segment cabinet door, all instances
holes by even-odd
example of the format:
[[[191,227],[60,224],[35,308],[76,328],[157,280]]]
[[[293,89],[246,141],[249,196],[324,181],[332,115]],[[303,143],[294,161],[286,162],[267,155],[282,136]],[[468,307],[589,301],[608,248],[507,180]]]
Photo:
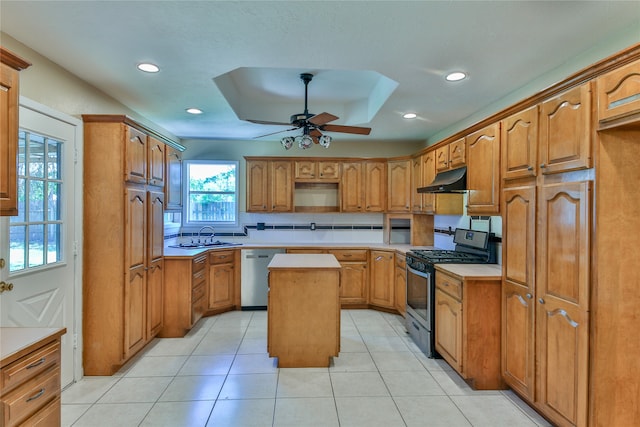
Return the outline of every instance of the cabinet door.
[[[555,173],[579,169],[590,168],[592,164],[591,85],[588,83],[567,91],[555,97],[544,102],[541,107],[540,120],[540,167],[543,174]]]
[[[419,213],[422,209],[422,204],[423,194],[417,192],[417,189],[422,186],[422,161],[421,156],[417,156],[411,160],[412,167],[411,174],[411,211],[415,213]]]
[[[18,110],[19,72],[4,64],[0,64],[0,216],[18,215],[17,200],[17,172],[16,168],[18,139]]]
[[[265,160],[252,160],[246,162],[247,172],[247,211],[254,212],[266,212],[270,210],[270,202],[269,198],[270,190],[268,178],[269,174],[269,162]]]
[[[164,260],[161,258],[150,263],[147,273],[147,291],[146,295],[147,305],[147,340],[149,340],[158,334],[163,326],[163,290],[164,268]]]
[[[124,303],[124,359],[127,359],[136,352],[143,347],[146,342],[146,315],[145,311],[146,303],[146,281],[147,275],[146,266],[140,265],[129,269],[125,280]]]
[[[445,145],[440,147],[435,150],[436,170],[438,172],[445,171],[449,169],[449,145]]]
[[[165,157],[166,145],[162,142],[154,138],[149,136],[148,139],[148,184],[156,186],[164,187],[165,181]]]
[[[166,156],[165,190],[166,210],[182,210],[182,156],[181,152],[171,147],[167,147]]]
[[[422,155],[422,186],[427,186],[434,180],[436,173],[437,151],[432,150]],[[431,193],[426,194],[422,194],[422,212],[427,213],[433,213],[435,210],[435,194]]]
[[[295,173],[294,175],[295,179],[314,179],[316,176],[316,162],[311,160],[301,160],[299,161],[295,161]]]
[[[404,317],[406,310],[406,268],[396,265],[395,270],[395,290],[394,294],[395,306],[396,310]]]
[[[506,383],[532,402],[534,401],[535,350],[535,236],[536,214],[536,186],[504,189],[503,227],[503,273],[502,296],[502,374]]]
[[[128,125],[124,125],[125,129],[125,181],[136,183],[147,184],[147,164],[148,146],[147,135],[140,131]]]
[[[318,175],[319,179],[326,180],[340,180],[340,163],[335,161],[318,161],[317,164]]]
[[[362,177],[362,164],[358,162],[351,163],[343,163],[343,169],[341,185],[342,203],[341,210],[344,212],[358,212],[362,211],[362,192],[363,188]]]
[[[411,200],[411,160],[397,160],[387,162],[388,176],[387,211],[392,212],[409,212]]]
[[[468,160],[467,165],[468,210],[468,214],[494,214],[499,213],[500,173],[500,123],[495,123],[467,137]]]
[[[233,264],[217,264],[210,266],[209,280],[210,282],[209,290],[208,309],[214,309],[233,306],[233,288],[234,268]]]
[[[393,252],[383,251],[370,251],[371,256],[370,295],[370,303],[381,307],[394,308],[394,256]]]
[[[271,211],[276,212],[291,212],[293,209],[293,190],[292,167],[292,163],[289,161],[272,161],[270,169],[270,183]]]
[[[508,118],[503,120],[501,130],[502,160],[502,175],[503,179],[510,179],[533,176],[536,175],[538,137],[538,106],[533,106]]]
[[[466,164],[466,142],[464,137],[449,144],[449,168],[452,169],[458,168]]]
[[[462,360],[462,332],[463,328],[462,317],[462,303],[436,287],[435,294],[435,347],[438,352],[456,371],[462,372],[463,367]]]
[[[340,296],[340,302],[344,304],[366,304],[367,300],[367,262],[345,262],[341,263]]]
[[[598,103],[598,120],[605,121],[615,118],[621,118],[628,117],[640,111],[640,61],[636,61],[632,63],[610,72],[597,79]]]
[[[386,205],[386,186],[387,182],[386,171],[386,162],[365,162],[365,173],[364,180],[365,186],[364,190],[365,206],[365,210],[368,212],[381,212],[385,211]]]
[[[148,194],[149,205],[148,230],[148,236],[149,262],[159,259],[163,257],[164,239],[164,229],[163,225],[164,215],[164,193],[159,191],[149,191]]]
[[[125,266],[128,268],[134,268],[140,266],[144,267],[146,263],[147,225],[147,195],[145,189],[131,188],[126,188],[125,203],[126,214],[125,233]]]
[[[580,182],[549,184],[542,186],[540,195],[538,249],[537,256],[539,268],[537,283],[536,336],[538,372],[538,399],[543,411],[556,424],[587,425],[589,328],[588,319],[590,272],[591,181]]]

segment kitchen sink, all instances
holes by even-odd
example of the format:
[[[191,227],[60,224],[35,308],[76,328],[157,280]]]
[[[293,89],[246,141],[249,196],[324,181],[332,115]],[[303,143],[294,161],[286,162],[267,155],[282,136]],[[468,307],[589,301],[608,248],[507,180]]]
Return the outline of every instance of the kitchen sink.
[[[182,243],[175,245],[169,245],[169,247],[174,248],[190,249],[194,249],[212,247],[238,246],[243,245],[240,243],[224,242],[218,240],[218,241],[199,243]]]

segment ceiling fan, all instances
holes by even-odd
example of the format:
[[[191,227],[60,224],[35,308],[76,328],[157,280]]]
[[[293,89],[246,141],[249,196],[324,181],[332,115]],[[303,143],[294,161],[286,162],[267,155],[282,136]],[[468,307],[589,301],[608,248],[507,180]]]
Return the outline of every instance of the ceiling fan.
[[[371,128],[364,127],[337,125],[327,123],[337,120],[339,117],[326,112],[315,115],[308,112],[308,85],[313,78],[313,74],[307,73],[301,73],[300,77],[305,86],[305,97],[304,112],[292,115],[289,123],[257,120],[246,120],[255,124],[277,125],[289,125],[293,126],[292,128],[259,136],[257,138],[302,128],[303,134],[297,137],[286,137],[282,138],[281,143],[285,149],[290,149],[294,142],[298,142],[299,147],[305,149],[310,147],[313,142],[327,148],[331,141],[331,137],[322,133],[322,131],[329,132],[336,132],[367,135],[371,132]]]

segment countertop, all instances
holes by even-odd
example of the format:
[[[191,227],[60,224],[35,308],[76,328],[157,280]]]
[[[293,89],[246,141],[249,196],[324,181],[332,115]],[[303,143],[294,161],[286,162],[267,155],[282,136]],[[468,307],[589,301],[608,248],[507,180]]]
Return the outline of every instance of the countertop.
[[[275,254],[268,266],[269,270],[276,269],[340,269],[341,266],[334,255],[328,254]]]
[[[57,339],[66,333],[66,328],[38,328],[16,327],[2,327],[0,330],[0,358],[2,366],[7,365],[36,349],[46,343]]]
[[[391,250],[403,254],[413,249],[437,249],[433,246],[420,246],[405,244],[398,244],[370,243],[366,244],[348,243],[309,243],[298,242],[294,243],[244,243],[240,245],[229,246],[207,247],[191,249],[164,247],[164,257],[169,258],[191,258],[207,251],[215,251],[239,249],[283,248],[324,248],[359,249],[382,250]]]
[[[502,266],[497,264],[435,264],[435,269],[441,271],[454,275],[463,280],[472,280],[476,279],[491,280],[500,280],[502,276]]]

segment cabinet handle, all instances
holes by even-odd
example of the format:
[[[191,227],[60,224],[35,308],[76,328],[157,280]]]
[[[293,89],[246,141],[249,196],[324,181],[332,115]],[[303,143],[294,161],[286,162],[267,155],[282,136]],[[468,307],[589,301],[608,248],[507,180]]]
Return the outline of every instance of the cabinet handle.
[[[35,362],[27,366],[26,369],[31,369],[38,366],[42,364],[47,360],[45,359],[47,358],[43,357],[42,358]]]
[[[534,167],[533,169],[533,166],[530,166],[526,169],[529,171],[533,171]]]
[[[544,304],[545,302],[543,298],[539,298],[539,300],[538,300],[540,304]]]
[[[25,401],[28,402],[38,399],[45,393],[45,388],[41,388],[36,394],[30,397]]]
[[[379,261],[383,259],[383,257],[381,256],[377,256],[375,259],[375,261]]]
[[[543,162],[541,165],[540,163],[540,168],[542,169],[546,168],[546,166]]]
[[[532,295],[531,293],[527,293],[526,296],[528,299],[532,299]]]

